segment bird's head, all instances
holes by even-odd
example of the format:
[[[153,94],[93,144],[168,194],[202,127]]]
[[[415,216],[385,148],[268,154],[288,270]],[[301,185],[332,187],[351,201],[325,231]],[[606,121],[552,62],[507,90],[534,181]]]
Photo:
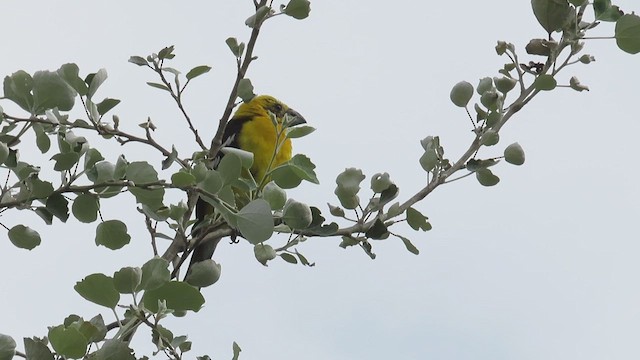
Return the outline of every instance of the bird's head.
[[[274,97],[267,95],[261,95],[253,97],[249,102],[241,104],[236,114],[255,113],[253,112],[273,113],[281,125],[286,115],[288,115],[289,121],[286,126],[294,126],[306,123],[305,119],[302,115]],[[253,114],[257,116],[262,114]]]

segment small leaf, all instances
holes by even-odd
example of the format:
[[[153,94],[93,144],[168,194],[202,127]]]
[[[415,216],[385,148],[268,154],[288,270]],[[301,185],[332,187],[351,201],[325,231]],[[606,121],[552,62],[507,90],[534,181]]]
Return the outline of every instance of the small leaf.
[[[262,265],[267,266],[267,262],[276,258],[276,252],[271,246],[266,244],[261,243],[259,244],[255,244],[254,249],[254,254],[256,258]]]
[[[256,96],[255,95],[253,91],[254,89],[250,79],[246,78],[244,78],[239,81],[238,86],[237,94],[243,101],[243,102],[247,103]]]
[[[159,257],[155,257],[145,263],[142,267],[142,280],[137,290],[149,290],[156,289],[162,286],[170,280],[170,272],[168,269],[169,262],[164,259]]]
[[[287,196],[286,192],[275,183],[276,182],[271,181],[264,186],[262,194],[262,198],[266,200],[269,204],[272,210],[278,210],[283,209],[287,200]]]
[[[640,52],[640,16],[633,14],[626,14],[619,18],[616,23],[615,30],[615,34],[616,42],[619,48],[624,51],[631,54],[636,54]]]
[[[63,222],[66,222],[69,216],[68,201],[63,195],[59,194],[53,194],[47,198],[46,203],[46,209],[53,215]]]
[[[190,284],[197,287],[206,287],[212,285],[218,281],[221,275],[221,265],[216,263],[213,259],[207,259],[209,260],[200,261],[196,263],[191,266],[187,275],[185,281]]]
[[[25,352],[27,359],[40,360],[54,360],[54,357],[51,351],[47,346],[47,342],[43,340],[36,338],[24,338],[24,344]]]
[[[309,16],[310,10],[310,1],[306,0],[290,0],[284,9],[284,13],[296,19],[300,20],[305,18]]]
[[[109,308],[114,309],[120,299],[120,295],[116,289],[112,278],[100,273],[96,273],[86,277],[81,281],[76,283],[74,289],[85,299],[96,304]]]
[[[409,207],[406,212],[407,222],[411,228],[417,231],[418,230],[427,231],[432,229],[431,224],[428,222],[428,218],[421,213],[417,210],[411,207]]]
[[[493,186],[499,183],[500,179],[491,172],[491,170],[484,168],[483,168],[476,171],[476,177],[480,184],[484,186]]]
[[[151,82],[147,82],[147,86],[148,85],[151,87],[163,90],[170,92],[171,91],[166,85],[158,83]]]
[[[37,246],[40,245],[41,241],[40,235],[34,230],[30,228],[23,225],[16,225],[8,231],[8,235],[9,239],[16,247],[31,250]]]
[[[16,344],[12,337],[8,336],[9,335],[0,334],[0,360],[9,360],[13,359],[15,354]]]
[[[235,56],[236,58],[240,58],[242,55],[241,47],[238,43],[236,38],[232,37],[228,37],[225,41],[231,51]]]
[[[186,75],[187,80],[190,80],[204,74],[209,72],[212,68],[206,65],[203,65],[192,68]]]
[[[201,293],[193,286],[185,282],[177,281],[169,281],[162,286],[156,289],[146,291],[143,298],[143,301],[146,308],[155,313],[159,311],[158,302],[161,301],[165,301],[168,309],[179,311],[185,311],[189,310],[197,312],[201,308],[205,301]]]
[[[246,19],[245,23],[248,27],[253,28],[260,25],[267,15],[270,13],[271,9],[270,7],[264,5],[260,7],[259,7],[254,15],[253,15]]]
[[[557,85],[557,81],[554,79],[552,75],[544,74],[542,74],[537,77],[534,82],[534,85],[537,90],[548,91],[555,89]]]
[[[64,324],[54,327],[50,327],[48,333],[48,338],[57,354],[70,358],[75,359],[81,358],[85,355],[88,344],[88,340],[80,332],[77,328],[73,327],[65,328]]]
[[[94,74],[92,74],[93,76],[88,77],[89,88],[87,94],[87,99],[91,99],[98,89],[107,78],[107,71],[104,69],[100,69],[99,71]]]
[[[567,22],[571,19],[571,8],[567,0],[532,0],[531,2],[535,17],[548,34],[562,29]]]
[[[96,228],[96,233],[95,242],[97,246],[102,245],[112,250],[120,249],[121,248],[130,242],[131,237],[127,232],[126,224],[119,220],[110,220],[100,223]]]
[[[520,144],[516,142],[516,143],[511,144],[505,148],[504,152],[505,160],[509,163],[515,165],[520,165],[524,164],[525,160],[525,154]]]
[[[465,81],[462,81],[454,85],[450,93],[450,99],[456,106],[461,107],[466,107],[468,103],[472,97],[473,93],[473,87],[470,83]]]
[[[414,246],[408,238],[398,235],[394,235],[396,236],[402,240],[407,250],[412,253],[416,255],[420,254],[419,253],[419,250]]]
[[[481,144],[485,146],[491,146],[496,145],[499,141],[500,138],[498,132],[497,132],[493,130],[488,130],[482,135],[481,140]]]
[[[131,56],[128,61],[129,62],[135,64],[139,66],[147,66],[148,64],[147,60],[142,57],[138,56]]]
[[[69,152],[67,153],[59,153],[52,156],[51,159],[55,161],[54,170],[57,171],[61,171],[70,170],[78,163],[80,156],[77,152]]]
[[[257,199],[252,201],[242,208],[237,214],[237,226],[243,237],[245,237],[251,244],[257,244],[269,239],[272,235],[274,227],[273,218],[269,204],[263,199]]]
[[[295,264],[299,263],[295,256],[292,255],[288,253],[283,253],[279,255],[282,259],[288,263]]]
[[[303,125],[305,126],[297,126],[289,128],[286,129],[286,137],[291,139],[296,138],[300,138],[308,135],[315,131],[316,129],[310,126]]]
[[[180,172],[174,173],[171,177],[171,183],[176,186],[181,187],[185,187],[193,185],[196,181],[195,176],[187,172],[183,171],[178,171]]]
[[[96,360],[136,360],[136,358],[133,354],[133,350],[129,347],[127,342],[117,339],[107,339],[104,343],[94,354]]]
[[[72,212],[75,217],[81,222],[85,223],[89,223],[93,222],[97,219],[97,215],[99,208],[99,201],[98,197],[92,194],[88,194],[84,193],[77,196],[73,203],[72,208]]]
[[[103,115],[105,114],[119,104],[121,101],[117,99],[107,98],[106,97],[103,101],[98,104],[97,105],[98,114]]]
[[[113,277],[113,281],[115,289],[122,294],[134,294],[141,283],[142,277],[142,269],[135,267],[124,267],[114,273]]]
[[[292,199],[288,199],[284,207],[282,219],[285,224],[293,229],[305,229],[311,224],[312,220],[312,215],[311,208],[306,204],[296,201]]]

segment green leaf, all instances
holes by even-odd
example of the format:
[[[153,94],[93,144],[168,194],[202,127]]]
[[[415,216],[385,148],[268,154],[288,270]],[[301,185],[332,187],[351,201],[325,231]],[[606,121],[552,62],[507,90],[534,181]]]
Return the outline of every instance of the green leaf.
[[[616,21],[625,14],[619,9],[619,7],[611,4],[611,0],[594,0],[593,3],[594,12],[596,20],[605,21]]]
[[[122,294],[134,294],[138,288],[141,283],[142,277],[142,269],[137,267],[124,267],[114,273],[113,278],[114,286],[117,291]]]
[[[476,171],[476,177],[480,184],[484,186],[493,186],[499,183],[500,179],[491,172],[491,170],[484,168],[483,168]]]
[[[166,301],[166,305],[168,309],[179,311],[184,311],[191,310],[196,312],[200,310],[205,301],[201,293],[193,286],[185,282],[175,281],[171,281],[166,283],[162,286],[156,289],[146,291],[143,298],[143,301],[146,308],[153,312],[158,312],[158,301]]]
[[[139,66],[145,66],[149,65],[149,63],[146,59],[141,56],[132,56],[130,57],[129,58],[129,62],[133,64],[135,64]]]
[[[75,285],[74,288],[82,297],[91,302],[109,308],[114,309],[120,299],[120,295],[115,288],[113,279],[110,277],[100,273],[99,273],[89,275]]]
[[[74,359],[78,359],[84,356],[86,352],[88,344],[88,340],[77,328],[73,327],[65,328],[64,324],[54,327],[50,327],[48,333],[48,338],[54,350],[60,355]]]
[[[8,235],[9,239],[16,247],[24,249],[31,250],[37,246],[40,245],[41,241],[40,235],[34,230],[30,228],[23,225],[16,225],[8,231]]]
[[[352,168],[347,168],[341,173],[337,176],[336,181],[337,187],[341,188],[345,191],[351,194],[357,194],[360,190],[360,184],[366,177],[360,169]]]
[[[640,50],[640,16],[633,14],[626,14],[619,18],[616,23],[615,30],[615,34],[616,42],[619,48],[624,51],[631,54],[637,54]]]
[[[76,95],[76,91],[63,80],[57,72],[45,71],[38,71],[33,76],[33,113],[39,115],[44,114],[45,110],[57,108],[61,111],[70,111],[73,107]]]
[[[498,132],[493,130],[488,130],[482,135],[481,140],[481,144],[485,146],[491,146],[496,145],[499,141],[500,138]]]
[[[192,68],[186,75],[187,80],[190,80],[204,74],[209,72],[212,68],[206,65],[203,65]]]
[[[241,351],[241,349],[238,344],[234,341],[233,344],[233,356],[232,360],[237,360],[239,359],[239,355]]]
[[[147,82],[147,86],[148,85],[151,87],[156,88],[170,92],[170,90],[166,85],[158,83],[151,82]]]
[[[310,10],[310,1],[306,0],[290,0],[284,9],[284,13],[296,19],[300,20],[305,18],[309,16]]]
[[[389,235],[389,233],[386,225],[378,218],[370,228],[365,232],[365,236],[368,238],[377,240],[386,239]]]
[[[46,341],[36,338],[24,338],[23,343],[24,341],[25,352],[27,359],[34,360],[54,360],[54,356],[48,347]],[[0,355],[0,359],[2,358]]]
[[[312,215],[311,208],[306,204],[296,201],[292,199],[288,199],[284,207],[282,219],[285,224],[293,229],[306,229],[311,224],[312,220]]]
[[[456,106],[461,107],[466,107],[468,103],[472,97],[473,93],[473,87],[470,83],[465,81],[462,81],[454,85],[450,93],[450,99]]]
[[[238,86],[237,95],[241,98],[243,102],[247,103],[256,96],[255,95],[253,91],[254,89],[252,84],[251,83],[250,79],[246,78],[244,78],[239,81]]]
[[[493,85],[492,78],[488,77],[485,77],[480,79],[476,90],[479,95],[481,95],[488,91],[494,90],[493,89]]]
[[[558,31],[564,27],[571,18],[572,10],[567,0],[532,0],[531,2],[535,17],[543,28],[550,34],[555,31]]]
[[[176,186],[181,187],[187,187],[192,185],[195,184],[196,180],[195,176],[185,171],[180,171],[176,173],[174,173],[171,177],[171,183]]]
[[[142,280],[137,290],[151,290],[156,289],[162,286],[166,283],[170,281],[170,272],[168,269],[168,261],[159,257],[155,257],[145,263],[142,267]]]
[[[264,6],[259,7],[254,15],[253,15],[246,19],[245,23],[248,27],[253,28],[260,25],[265,18],[270,12],[271,11],[270,7],[266,6],[262,5]]]
[[[63,195],[59,194],[53,194],[47,198],[46,203],[46,209],[53,215],[63,222],[66,222],[69,217],[68,201]]]
[[[589,91],[589,87],[581,84],[577,77],[574,76],[570,78],[569,84],[572,89],[577,91],[580,92],[585,91]]]
[[[506,147],[504,151],[505,160],[509,163],[515,165],[522,165],[525,161],[525,154],[520,144],[516,142]]]
[[[557,85],[557,83],[555,79],[554,79],[552,75],[544,74],[542,74],[537,77],[534,82],[534,85],[537,90],[545,91],[549,91],[555,89]]]
[[[417,210],[411,207],[409,207],[406,212],[407,222],[411,228],[417,231],[418,230],[426,231],[431,230],[432,227],[428,220],[429,219]]]
[[[98,89],[107,78],[107,71],[104,69],[100,69],[99,71],[86,78],[88,79],[89,88],[87,94],[87,99],[91,99],[95,94]]]
[[[206,174],[204,179],[198,183],[198,187],[203,190],[210,194],[216,194],[222,189],[223,185],[223,181],[220,173],[215,170],[207,170]]]
[[[2,142],[0,142],[0,164],[6,163],[5,162],[9,158],[10,152],[10,150],[6,144]]]
[[[36,144],[38,148],[43,154],[47,152],[50,148],[51,144],[49,137],[45,132],[42,124],[33,123],[33,129],[35,133],[36,137]],[[8,148],[7,150],[7,157],[8,155]],[[0,163],[3,162],[5,161],[0,161]]]
[[[196,263],[191,266],[187,275],[185,281],[190,284],[197,287],[206,287],[211,285],[217,282],[221,275],[221,265],[216,263],[213,259],[210,259],[202,261]]]
[[[154,211],[164,206],[163,201],[165,190],[162,188],[149,190],[130,186],[128,189],[135,197],[137,202],[148,207],[153,211]]]
[[[99,201],[98,197],[92,194],[83,193],[77,196],[73,203],[72,208],[72,212],[75,217],[81,222],[86,223],[90,223],[96,220],[99,208]]]
[[[95,242],[97,246],[102,245],[112,250],[116,250],[121,248],[130,242],[131,237],[127,232],[126,224],[119,220],[110,220],[100,223],[96,228],[96,233]]]
[[[240,158],[234,154],[230,153],[223,156],[216,170],[220,174],[223,186],[228,185],[235,182],[240,176],[242,169],[242,163]]]
[[[498,78],[499,77],[494,77],[494,81],[495,85],[498,90],[499,91],[504,94],[507,93],[513,89],[517,83],[517,80],[512,78],[504,77],[505,76]]]
[[[121,340],[115,339],[107,339],[104,343],[100,349],[95,352],[95,360],[136,360],[136,358],[133,354],[133,350],[128,346],[128,343]]]
[[[230,147],[223,147],[220,151],[224,154],[233,154],[239,158],[240,158],[242,168],[246,169],[250,169],[253,163],[254,159],[253,153],[241,149]]]
[[[154,182],[158,181],[158,173],[148,162],[142,161],[130,163],[126,170],[125,178],[136,183],[141,183],[139,184]]]
[[[294,256],[288,253],[282,253],[278,255],[282,258],[282,259],[288,263],[295,264],[299,263],[298,262],[297,258]]]
[[[15,103],[30,114],[32,111],[34,100],[31,92],[33,88],[33,78],[29,74],[22,70],[20,70],[4,78],[3,86],[4,92],[4,97]]]
[[[0,334],[0,360],[9,360],[13,359],[14,355],[15,355],[16,343],[13,338],[7,335]]]
[[[262,265],[267,266],[267,262],[276,258],[277,255],[274,249],[269,245],[261,243],[262,244],[255,244],[254,249],[254,254],[256,258]]]
[[[236,222],[238,229],[245,238],[252,244],[257,244],[269,239],[272,235],[274,227],[273,218],[269,204],[263,199],[257,199],[250,202],[240,210],[237,214]]]
[[[394,235],[399,238],[400,238],[408,251],[416,255],[420,254],[419,253],[419,250],[414,246],[408,238],[398,235]]]
[[[117,99],[107,98],[106,97],[103,101],[97,104],[97,109],[99,114],[102,115],[106,114],[109,111],[119,104],[121,101]]]
[[[58,75],[70,86],[80,95],[83,96],[87,94],[88,88],[86,84],[79,76],[79,69],[77,65],[73,63],[69,63],[61,66],[57,71]]]
[[[51,159],[55,161],[54,170],[57,171],[61,171],[70,170],[78,163],[80,156],[77,152],[69,152],[67,153],[59,153],[52,156]]]
[[[90,148],[84,155],[84,168],[86,172],[90,169],[97,163],[104,160],[104,158],[98,150],[96,149]]]
[[[286,137],[291,139],[296,138],[300,138],[308,135],[314,132],[316,129],[310,126],[302,125],[304,126],[297,126],[289,128],[286,129]]]
[[[31,195],[32,197],[41,199],[46,198],[52,194],[54,190],[52,183],[47,181],[43,181],[36,177],[32,177],[27,180],[27,183],[31,191]]]
[[[38,216],[44,220],[47,225],[51,225],[53,221],[53,215],[44,207],[37,207],[34,211]]]
[[[390,174],[386,173],[378,173],[372,176],[371,181],[371,190],[375,193],[381,193],[390,187],[394,183],[390,179]]]
[[[225,41],[229,48],[236,58],[240,58],[242,56],[244,48],[244,44],[242,43],[238,44],[237,39],[233,37],[229,37]]]
[[[285,204],[287,199],[287,195],[285,191],[276,184],[276,183],[272,181],[268,183],[263,187],[262,198],[268,202],[272,210],[279,210],[283,208]]]

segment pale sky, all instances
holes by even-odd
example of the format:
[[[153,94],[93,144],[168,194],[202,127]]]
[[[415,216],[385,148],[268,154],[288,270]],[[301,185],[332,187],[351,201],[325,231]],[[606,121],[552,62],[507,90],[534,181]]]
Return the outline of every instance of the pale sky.
[[[244,241],[232,246],[223,240],[214,257],[222,266],[221,281],[202,291],[208,301],[200,312],[166,322],[175,335],[187,335],[195,343],[186,358],[207,354],[216,359],[230,358],[233,340],[243,349],[240,359],[307,359],[311,360],[384,359],[639,359],[640,303],[637,220],[640,215],[637,157],[639,125],[637,111],[638,57],[619,51],[613,40],[588,41],[584,51],[597,57],[595,64],[570,66],[558,79],[563,84],[574,74],[592,91],[580,93],[565,88],[540,95],[505,125],[498,146],[483,149],[483,156],[498,156],[509,143],[520,142],[526,153],[526,163],[519,167],[499,163],[494,172],[502,178],[499,186],[482,188],[473,177],[443,186],[416,207],[431,219],[434,229],[426,234],[398,227],[422,252],[417,256],[407,253],[399,239],[373,243],[378,259],[372,261],[358,248],[339,249],[340,238],[310,239],[298,249],[317,266],[305,268],[274,260],[265,268],[254,259],[252,246]],[[329,216],[326,202],[339,203],[333,194],[336,175],[347,167],[360,167],[367,176],[386,170],[399,187],[402,201],[425,185],[425,175],[417,161],[421,154],[420,140],[429,135],[439,135],[447,156],[456,160],[473,139],[465,112],[448,101],[451,86],[464,79],[475,85],[480,77],[495,76],[506,60],[495,54],[496,40],[514,42],[522,61],[541,60],[525,54],[524,47],[530,38],[547,36],[530,11],[530,2],[506,0],[450,2],[315,0],[308,20],[279,17],[265,24],[255,52],[259,58],[248,72],[257,93],[273,94],[300,112],[318,131],[294,143],[294,150],[313,159],[321,185],[303,184],[288,196],[321,208]],[[250,31],[244,24],[252,9],[251,0],[170,2],[166,1],[105,2],[39,1],[6,1],[4,5],[1,74],[57,68],[68,61],[78,63],[82,76],[105,67],[110,77],[97,95],[122,99],[115,111],[123,127],[134,133],[148,116],[158,125],[157,140],[187,154],[195,148],[178,112],[166,94],[144,83],[156,80],[151,72],[126,62],[130,55],[146,55],[175,44],[177,57],[171,66],[185,71],[206,63],[214,68],[192,84],[185,103],[202,134],[213,134],[235,75],[235,62],[224,41],[230,35],[247,42]],[[5,274],[0,282],[0,332],[14,337],[23,351],[22,337],[41,336],[72,312],[88,319],[99,313],[112,322],[110,311],[82,299],[73,289],[75,282],[96,271],[110,274],[124,266],[140,266],[152,256],[149,238],[131,197],[102,203],[103,216],[124,220],[132,236],[131,244],[116,252],[94,245],[95,224],[85,225],[74,219],[48,227],[34,214],[11,211],[0,219],[8,227],[22,222],[40,231],[44,243],[30,252],[14,247],[8,240],[0,242]],[[140,146],[116,147],[90,137],[109,161],[124,152],[129,160],[146,160],[159,167],[159,159]],[[134,342],[138,357],[151,354],[149,338],[143,331]],[[594,35],[612,35],[613,24],[601,24]],[[637,1],[617,1],[625,11],[639,10]],[[22,159],[42,159],[39,154],[22,147]],[[5,110],[21,116],[3,100]]]

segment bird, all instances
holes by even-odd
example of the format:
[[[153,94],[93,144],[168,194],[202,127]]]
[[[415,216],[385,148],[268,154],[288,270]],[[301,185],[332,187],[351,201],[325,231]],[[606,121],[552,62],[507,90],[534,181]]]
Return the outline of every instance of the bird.
[[[290,160],[292,156],[292,148],[291,139],[282,137],[279,141],[280,145],[278,153],[274,155],[277,144],[276,139],[277,131],[281,130],[285,115],[288,115],[289,120],[285,126],[289,127],[303,124],[307,121],[302,115],[271,95],[254,96],[250,101],[241,103],[227,124],[223,135],[222,142],[223,147],[233,147],[253,153],[253,163],[250,169],[251,174],[258,184],[264,183],[268,171]],[[187,276],[193,264],[211,259],[217,245],[217,241],[210,241],[206,243],[198,244],[194,250],[187,271]],[[196,204],[196,221],[194,225],[196,230],[192,232],[194,236],[198,235],[197,225],[203,221],[205,217],[213,212],[213,206],[199,198]],[[223,155],[221,151],[212,164],[217,165]],[[275,127],[270,114],[274,115],[277,122]]]

